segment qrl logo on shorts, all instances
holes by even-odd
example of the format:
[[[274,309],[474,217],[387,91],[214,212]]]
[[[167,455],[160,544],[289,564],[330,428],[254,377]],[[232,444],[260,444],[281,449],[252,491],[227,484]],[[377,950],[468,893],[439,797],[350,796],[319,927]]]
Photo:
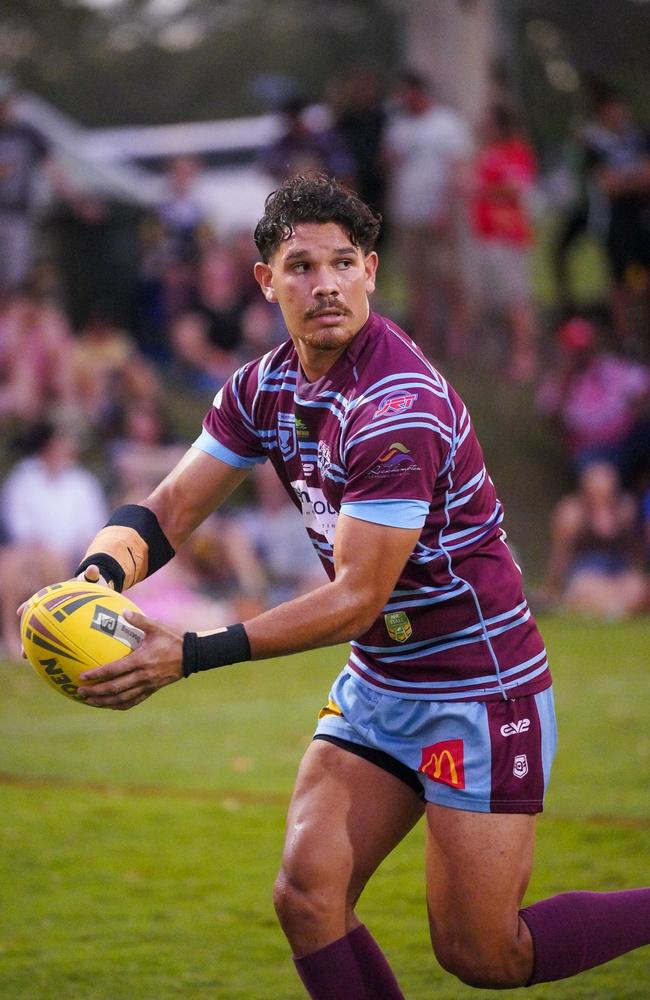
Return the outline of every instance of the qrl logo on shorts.
[[[465,789],[464,760],[464,743],[462,739],[450,739],[452,740],[441,741],[423,748],[419,770],[432,780],[459,789]]]
[[[528,773],[528,763],[526,754],[519,754],[514,757],[513,774],[516,778],[524,778]]]

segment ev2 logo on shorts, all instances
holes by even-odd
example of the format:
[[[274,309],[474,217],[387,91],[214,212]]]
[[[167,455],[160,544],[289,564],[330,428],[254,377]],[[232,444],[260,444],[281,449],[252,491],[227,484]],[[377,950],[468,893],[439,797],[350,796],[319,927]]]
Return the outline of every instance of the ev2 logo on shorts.
[[[520,733],[526,733],[530,728],[530,719],[526,718],[517,721],[501,725],[500,732],[502,736],[506,737]]]

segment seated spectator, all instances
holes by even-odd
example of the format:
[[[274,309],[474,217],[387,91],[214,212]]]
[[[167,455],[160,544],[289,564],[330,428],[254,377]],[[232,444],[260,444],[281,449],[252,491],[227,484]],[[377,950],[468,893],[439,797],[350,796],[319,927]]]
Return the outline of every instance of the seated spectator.
[[[575,317],[562,325],[558,333],[559,349],[559,362],[541,385],[536,399],[541,412],[555,421],[564,438],[569,458],[575,471],[579,471],[592,461],[603,459],[619,464],[626,441],[639,421],[643,419],[650,405],[650,370],[648,366],[611,353],[604,353],[599,350],[597,329],[589,320]]]
[[[190,385],[199,390],[213,390],[220,387],[239,365],[238,350],[242,341],[241,320],[245,303],[235,259],[226,247],[217,246],[206,252],[199,266],[197,301],[192,308],[180,316],[173,325],[171,336],[173,353]]]
[[[118,498],[128,494],[138,494],[140,499],[152,492],[155,487],[171,470],[186,451],[186,444],[175,442],[169,432],[164,416],[156,402],[133,402],[126,406],[121,416],[121,427],[110,447],[110,462],[115,494]],[[125,502],[120,498],[117,503]]]
[[[11,295],[0,314],[0,418],[38,419],[45,414],[72,408],[75,402],[74,387],[71,371],[73,339],[67,318],[49,298],[25,289]]]
[[[643,571],[643,546],[639,533],[639,517],[635,498],[621,490],[618,472],[612,464],[598,462],[589,465],[582,471],[576,491],[560,500],[553,514],[551,524],[551,543],[547,579],[542,594],[544,600],[561,609],[608,620],[627,618],[648,608],[649,586]]]
[[[82,409],[84,417],[95,427],[105,431],[114,421],[119,407],[140,401],[153,402],[160,394],[159,377],[152,363],[139,352],[135,342],[126,331],[116,326],[112,318],[110,306],[99,302],[92,312],[72,349],[71,364],[75,395]]]
[[[502,104],[490,108],[483,130],[483,141],[474,165],[471,219],[474,238],[472,260],[473,295],[479,316],[493,310],[505,321],[513,341],[506,372],[514,382],[530,382],[537,372],[537,328],[531,281],[531,248],[533,237],[533,227],[529,204],[537,172],[534,150],[524,135],[514,113]]]
[[[23,457],[10,470],[0,492],[0,511],[6,542],[0,550],[0,612],[3,644],[10,655],[20,655],[20,648],[16,608],[38,588],[70,577],[84,552],[88,541],[107,519],[107,508],[103,492],[98,479],[80,464],[76,437],[48,422],[39,422],[28,427],[18,442]]]

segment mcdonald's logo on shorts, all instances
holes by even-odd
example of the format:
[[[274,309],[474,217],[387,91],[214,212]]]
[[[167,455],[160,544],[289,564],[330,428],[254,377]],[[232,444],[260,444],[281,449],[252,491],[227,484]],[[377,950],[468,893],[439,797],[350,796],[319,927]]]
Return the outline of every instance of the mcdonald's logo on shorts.
[[[432,780],[449,785],[454,788],[465,789],[464,760],[464,744],[462,739],[451,739],[449,740],[441,741],[423,748],[421,762],[419,770]]]

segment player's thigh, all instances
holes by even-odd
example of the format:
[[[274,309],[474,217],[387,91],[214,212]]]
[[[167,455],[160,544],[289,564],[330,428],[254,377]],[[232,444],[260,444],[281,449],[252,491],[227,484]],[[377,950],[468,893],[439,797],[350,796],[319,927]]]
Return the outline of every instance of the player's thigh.
[[[325,740],[315,740],[310,744],[301,764],[288,814],[286,839],[283,855],[283,876],[298,890],[306,892],[324,889],[343,900],[346,906],[353,906],[367,881],[381,862],[405,836],[423,814],[424,806],[414,791],[404,782],[375,764]]]
[[[427,895],[432,941],[436,951],[452,950],[461,938],[469,947],[491,951],[513,940],[517,936],[518,911],[529,881],[532,867],[535,835],[535,815],[471,812],[428,803],[427,811]]]

